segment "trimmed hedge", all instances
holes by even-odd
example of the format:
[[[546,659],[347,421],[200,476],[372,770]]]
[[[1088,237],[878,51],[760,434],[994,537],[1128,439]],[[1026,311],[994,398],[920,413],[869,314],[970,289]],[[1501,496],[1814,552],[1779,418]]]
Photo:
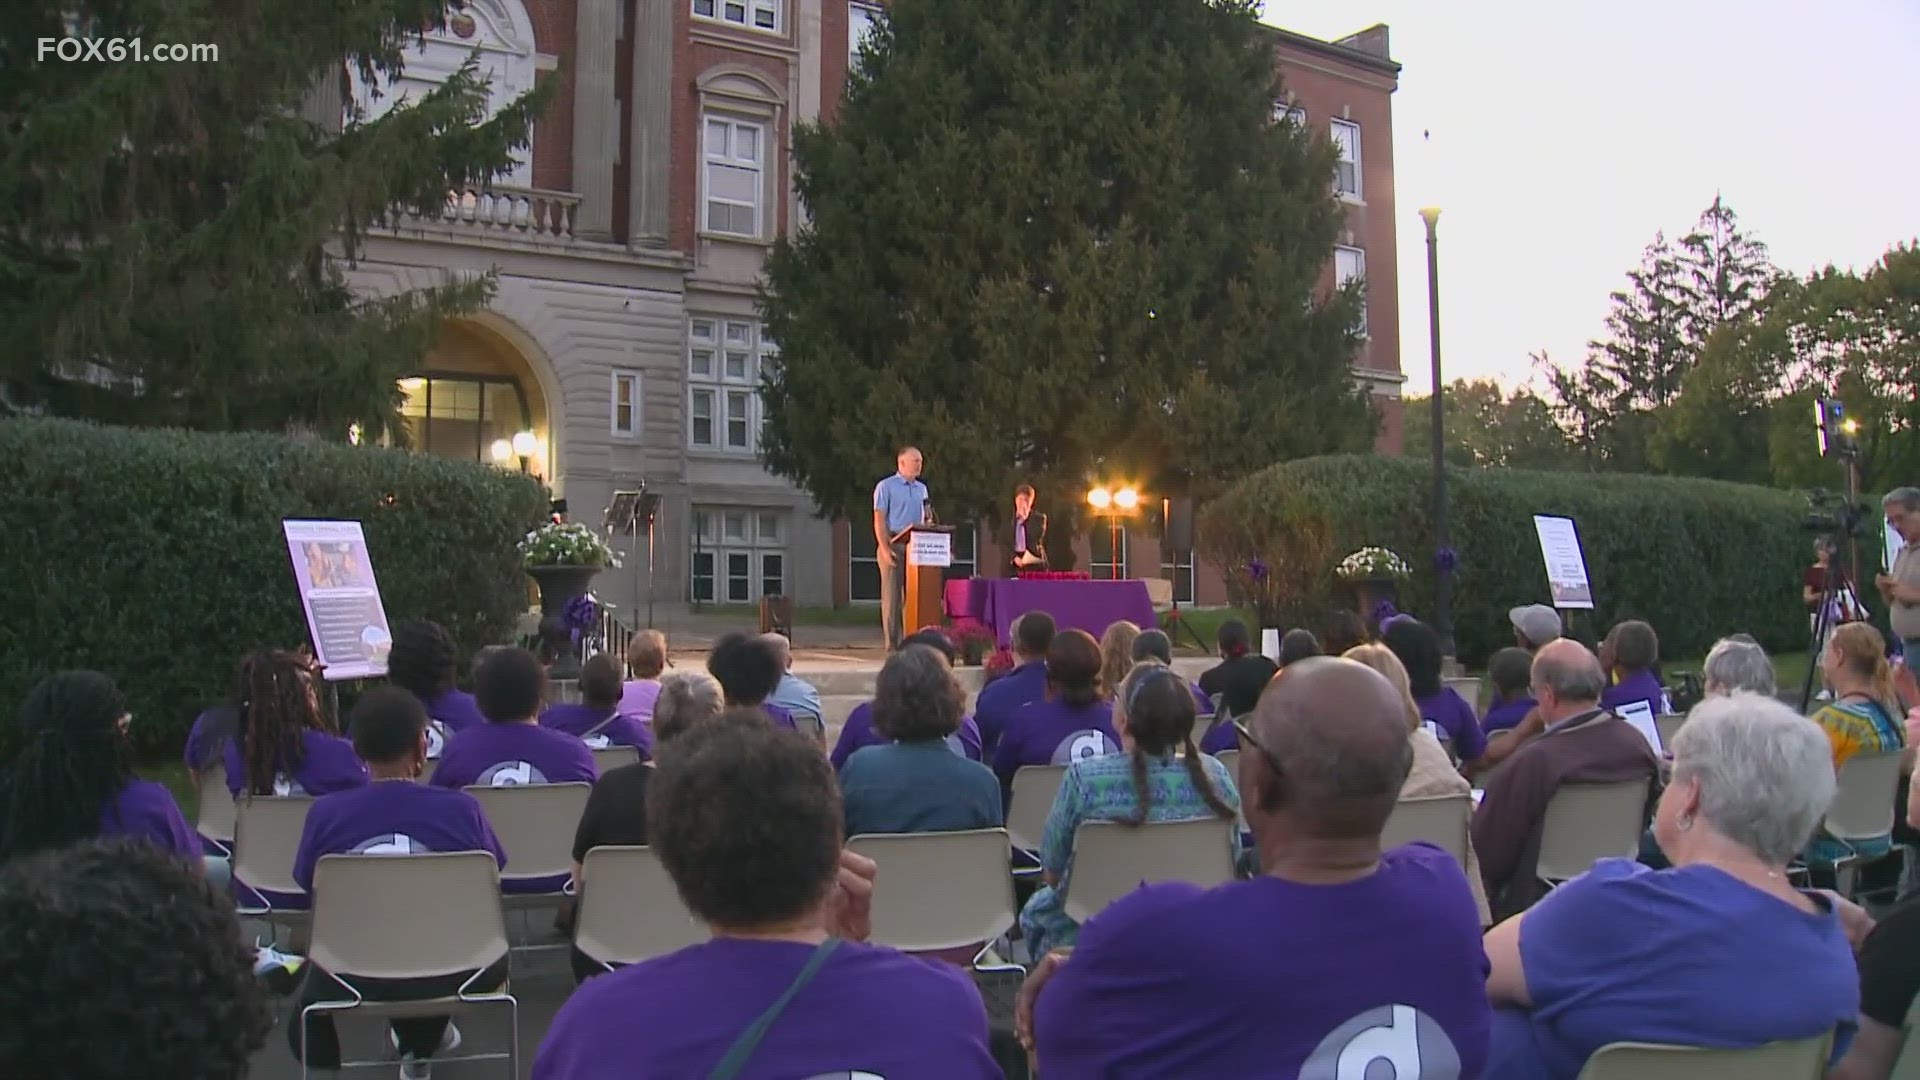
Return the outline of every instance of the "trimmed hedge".
[[[1506,612],[1515,605],[1551,602],[1532,516],[1538,513],[1570,516],[1577,522],[1598,610],[1574,616],[1580,631],[1596,638],[1617,621],[1639,618],[1654,625],[1666,657],[1698,656],[1725,634],[1745,631],[1772,651],[1804,651],[1809,634],[1798,583],[1811,558],[1811,537],[1801,527],[1809,507],[1798,492],[1712,481],[1631,475],[1449,469],[1449,536],[1460,561],[1454,575],[1453,614],[1458,653],[1464,662],[1479,663],[1513,640]],[[1384,545],[1405,557],[1415,572],[1398,606],[1431,620],[1435,575],[1430,508],[1432,471],[1427,463],[1368,454],[1307,459],[1277,465],[1235,484],[1201,511],[1198,533],[1203,558],[1222,570],[1240,602],[1252,601],[1248,565],[1257,556],[1268,570],[1267,616],[1291,625],[1315,625],[1332,608],[1354,606],[1332,579],[1335,561],[1365,544]]]
[[[237,659],[256,646],[296,647],[308,637],[280,522],[286,518],[353,519],[363,522],[389,620],[428,617],[445,625],[466,652],[505,638],[528,605],[528,584],[514,546],[546,513],[546,494],[532,478],[470,463],[396,451],[299,441],[277,436],[112,428],[54,420],[0,420],[0,504],[6,518],[0,568],[0,755],[10,751],[13,712],[35,681],[56,670],[94,667],[116,676],[137,718],[132,731],[143,754],[172,753],[200,708],[230,694]]]

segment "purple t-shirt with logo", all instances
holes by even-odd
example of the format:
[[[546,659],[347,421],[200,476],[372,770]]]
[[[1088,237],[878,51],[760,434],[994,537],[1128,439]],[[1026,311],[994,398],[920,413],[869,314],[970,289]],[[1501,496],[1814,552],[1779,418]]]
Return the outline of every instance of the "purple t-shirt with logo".
[[[560,704],[548,708],[539,719],[539,725],[584,739],[589,749],[602,749],[612,746],[629,746],[638,749],[643,760],[653,758],[654,738],[650,726],[616,709],[611,715],[583,704]]]
[[[1482,723],[1482,731],[1488,734],[1517,727],[1536,706],[1535,700],[1529,696],[1524,696],[1515,700],[1497,703],[1490,707]]]
[[[442,789],[411,782],[387,781],[321,797],[310,808],[296,855],[293,876],[302,888],[311,892],[315,865],[322,856],[333,854],[370,854],[393,855],[487,850],[504,869],[507,859],[477,800],[464,791]]]
[[[645,723],[650,723],[661,691],[661,683],[656,679],[641,679],[625,682],[617,711]]]
[[[133,780],[128,782],[112,800],[102,806],[99,821],[99,835],[103,838],[123,838],[146,841],[197,864],[203,855],[202,843],[167,789],[156,782]]]
[[[980,691],[975,704],[975,715],[985,749],[992,752],[1017,709],[1044,698],[1046,691],[1046,672],[1044,660],[1031,660],[1022,663],[1007,674],[986,686]]]
[[[1663,715],[1669,711],[1665,706],[1666,698],[1664,690],[1659,681],[1651,672],[1643,669],[1627,676],[1605,690],[1600,701],[1600,707],[1616,713],[1621,707],[1638,702],[1646,702],[1654,715]]]
[[[437,721],[451,734],[456,734],[469,728],[487,723],[473,695],[461,690],[449,688],[429,698],[424,698],[423,703],[431,720]]]
[[[588,980],[563,1004],[539,1050],[531,1073],[535,1080],[627,1080],[634,1077],[707,1077],[739,1036],[788,988],[816,948],[804,943],[719,938]],[[1003,1075],[990,1054],[987,1017],[978,991],[960,968],[877,946],[843,942],[788,1005],[739,1075],[739,1080],[848,1080],[849,1076],[908,1080],[999,1080]]]
[[[872,718],[872,704],[869,700],[856,706],[845,721],[830,758],[836,771],[843,767],[852,754],[865,747],[885,744],[891,741],[874,729]],[[954,752],[974,761],[982,761],[982,735],[974,716],[963,716],[958,729],[946,739],[947,744]]]
[[[302,733],[303,761],[289,776],[284,763],[277,768],[272,790],[264,794],[275,796],[322,795],[363,786],[368,782],[368,772],[348,740],[309,728]],[[226,784],[237,800],[247,788],[247,777],[241,745],[238,741],[229,741],[225,749]]]
[[[580,738],[530,723],[490,723],[470,729],[453,738],[431,780],[434,786],[452,788],[471,786],[513,786],[550,783],[594,782],[598,773],[591,752]]]
[[[1116,902],[1081,927],[1076,949],[1039,995],[1034,1021],[1040,1074],[1051,1080],[1118,1076],[1215,1077],[1478,1077],[1487,1060],[1492,1017],[1484,986],[1488,971],[1477,912],[1467,881],[1453,858],[1432,845],[1417,843],[1385,853],[1374,874],[1340,885],[1304,885],[1266,876],[1204,890],[1187,882],[1146,885]]]
[[[1119,752],[1119,744],[1111,722],[1111,702],[1100,701],[1078,708],[1054,701],[1042,700],[1028,704],[1015,712],[994,753],[992,765],[1005,790],[1010,792],[1014,775],[1020,767],[1030,765],[1066,765],[1079,760]]]
[[[1475,715],[1474,707],[1450,687],[1442,686],[1438,691],[1414,698],[1423,720],[1443,743],[1450,743],[1461,762],[1472,761],[1481,757],[1485,749],[1485,734]]]

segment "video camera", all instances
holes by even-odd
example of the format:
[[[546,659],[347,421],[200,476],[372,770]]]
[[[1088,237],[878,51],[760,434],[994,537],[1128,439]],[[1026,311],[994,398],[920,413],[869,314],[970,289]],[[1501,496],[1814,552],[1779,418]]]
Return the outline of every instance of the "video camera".
[[[1810,512],[1801,525],[1806,531],[1836,538],[1855,540],[1866,537],[1866,524],[1872,512],[1866,504],[1850,500],[1843,494],[1829,492],[1823,489],[1815,489],[1808,497]]]

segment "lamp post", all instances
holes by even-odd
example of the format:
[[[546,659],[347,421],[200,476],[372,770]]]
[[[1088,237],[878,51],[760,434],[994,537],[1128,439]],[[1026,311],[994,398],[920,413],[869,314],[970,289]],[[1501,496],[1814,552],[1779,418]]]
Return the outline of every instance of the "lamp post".
[[[1438,553],[1448,547],[1447,498],[1445,466],[1444,391],[1442,371],[1437,244],[1437,224],[1441,211],[1437,206],[1419,210],[1426,227],[1432,388],[1431,411],[1432,505],[1431,511],[1436,577],[1435,615],[1436,629],[1441,639],[1443,655],[1454,656],[1454,639],[1451,606],[1451,567],[1441,564]]]
[[[1134,487],[1096,487],[1088,492],[1088,503],[1097,513],[1108,518],[1110,533],[1110,579],[1120,580],[1122,568],[1122,558],[1120,550],[1120,517],[1137,514],[1140,506],[1140,494]]]

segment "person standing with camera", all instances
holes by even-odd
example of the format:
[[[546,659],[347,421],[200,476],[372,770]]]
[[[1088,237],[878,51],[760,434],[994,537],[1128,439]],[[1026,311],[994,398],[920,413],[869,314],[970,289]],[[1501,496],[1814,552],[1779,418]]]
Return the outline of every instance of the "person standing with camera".
[[[1882,503],[1888,526],[1900,535],[1905,544],[1894,560],[1890,572],[1878,575],[1875,580],[1876,587],[1890,607],[1890,628],[1901,641],[1907,665],[1911,668],[1920,657],[1920,488],[1902,487],[1887,493]]]

